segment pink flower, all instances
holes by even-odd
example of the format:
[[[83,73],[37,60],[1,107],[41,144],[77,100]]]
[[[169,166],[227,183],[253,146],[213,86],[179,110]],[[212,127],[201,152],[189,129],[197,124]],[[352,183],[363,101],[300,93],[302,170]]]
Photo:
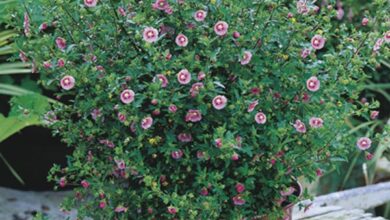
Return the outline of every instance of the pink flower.
[[[57,37],[55,41],[57,46],[60,50],[64,50],[66,47],[66,40],[64,38],[58,37]]]
[[[203,187],[200,192],[201,195],[203,196],[207,196],[208,194],[209,193],[207,188],[205,187]]]
[[[118,213],[125,212],[127,212],[128,208],[121,205],[120,205],[116,207],[114,211]]]
[[[311,117],[309,121],[310,126],[313,128],[319,128],[323,127],[323,120],[320,118],[315,117]]]
[[[366,150],[370,148],[371,146],[372,141],[367,137],[363,137],[359,138],[356,144],[359,149],[362,150]]]
[[[143,32],[143,38],[146,42],[151,43],[156,42],[158,39],[159,34],[157,29],[156,29],[152,27],[146,27]]]
[[[251,95],[259,95],[261,91],[260,88],[256,87],[253,88],[249,91],[253,94]]]
[[[122,92],[120,96],[121,101],[125,104],[128,104],[134,101],[135,95],[134,91],[132,90],[127,89],[123,91]]]
[[[126,115],[122,113],[118,113],[117,116],[119,121],[122,122],[126,121]]]
[[[304,59],[308,57],[310,55],[311,51],[310,49],[306,48],[302,50],[301,53],[301,57]]]
[[[164,12],[170,15],[173,14],[173,9],[170,7],[169,7],[165,9]]]
[[[379,114],[379,111],[372,111],[370,114],[370,118],[373,120],[377,119]]]
[[[26,55],[23,51],[20,51],[19,55],[19,59],[20,58],[22,62],[27,62],[28,60],[27,56]]]
[[[24,32],[25,36],[30,36],[30,22],[29,17],[27,12],[25,12],[24,15],[24,23],[23,21]]]
[[[83,180],[81,182],[82,187],[86,189],[87,188],[91,185],[87,182],[89,181]]]
[[[153,122],[153,118],[149,116],[150,117],[145,117],[141,122],[141,127],[146,130],[147,129],[148,129],[152,126]]]
[[[369,153],[366,154],[366,159],[368,160],[372,160],[374,156],[373,154]]]
[[[311,77],[306,81],[306,85],[308,90],[314,92],[319,90],[320,88],[320,82],[317,77],[313,76]]]
[[[222,139],[221,138],[217,138],[216,140],[215,138],[215,144],[217,148],[221,148],[223,144],[222,141]]]
[[[156,2],[152,4],[152,6],[154,9],[163,10],[167,10],[165,9],[169,8],[169,2],[168,4],[167,0],[156,0]]]
[[[101,112],[100,109],[94,109],[91,111],[91,115],[93,119],[94,120],[95,120],[99,117],[101,116]]]
[[[390,31],[387,31],[384,35],[384,39],[386,43],[390,43]]]
[[[191,75],[187,69],[183,69],[177,74],[177,78],[179,82],[179,83],[184,85],[189,83],[191,80]]]
[[[298,131],[300,133],[306,133],[306,128],[305,124],[301,121],[300,120],[296,120],[294,125],[293,125],[297,132]]]
[[[367,26],[369,22],[369,19],[367,18],[363,18],[361,23],[363,27],[364,26]]]
[[[239,154],[238,154],[235,152],[234,152],[231,158],[234,162],[235,161],[239,160]]]
[[[226,22],[222,21],[219,21],[215,24],[214,29],[215,33],[219,36],[223,36],[226,35],[226,34],[228,30],[229,26]]]
[[[203,80],[206,76],[206,74],[202,71],[198,73],[198,77],[197,77],[199,81]]]
[[[192,97],[194,97],[198,95],[200,90],[200,89],[204,87],[204,84],[200,82],[196,83],[194,83],[191,88],[190,91],[191,98]]]
[[[122,7],[118,7],[118,13],[123,16],[126,16],[126,12],[124,8]]]
[[[306,0],[299,0],[297,3],[297,11],[299,14],[303,14],[304,15],[308,14],[309,10],[308,6],[307,8]]]
[[[290,19],[294,17],[293,13],[289,12],[287,15],[287,18]]]
[[[47,23],[43,22],[45,23],[43,23],[39,26],[39,30],[42,31],[46,30],[48,26]]]
[[[185,121],[187,122],[191,121],[189,122],[197,122],[201,121],[202,117],[201,112],[198,110],[189,110],[186,115],[185,117]]]
[[[240,62],[241,62],[241,65],[245,65],[249,64],[250,60],[251,62],[252,57],[252,53],[248,51],[245,51],[243,56]]]
[[[195,12],[194,15],[194,19],[199,22],[204,21],[207,15],[207,12],[203,10],[199,10]]]
[[[106,206],[106,202],[102,201],[99,203],[99,208],[102,209],[104,209]]]
[[[267,119],[265,114],[262,112],[258,112],[255,116],[255,120],[257,124],[265,124]]]
[[[338,20],[342,20],[342,19],[344,16],[344,11],[342,7],[339,7],[337,10],[337,18]]]
[[[318,168],[316,171],[316,175],[318,176],[322,176],[323,173],[321,169]]]
[[[43,67],[47,69],[52,67],[52,65],[50,61],[44,61],[43,63]]]
[[[197,151],[197,158],[199,159],[203,159],[205,155],[205,153],[201,151]]]
[[[237,183],[235,186],[235,188],[237,192],[237,193],[241,193],[245,190],[245,186],[241,183]]]
[[[64,67],[65,66],[65,62],[61,57],[57,62],[57,66],[60,67]]]
[[[248,107],[248,111],[247,109],[248,112],[252,112],[258,104],[259,102],[260,101],[256,100],[252,102],[251,102]]]
[[[378,52],[379,51],[381,47],[384,42],[384,39],[383,38],[379,38],[379,40],[378,38],[374,45],[373,50],[374,52]]]
[[[226,97],[222,95],[219,95],[215,97],[212,101],[213,107],[218,110],[220,110],[226,107],[227,102],[227,98]]]
[[[191,142],[192,140],[192,135],[187,133],[180,133],[177,137],[179,141],[186,143],[187,142]]]
[[[177,109],[177,106],[173,104],[171,104],[168,108],[168,110],[172,113],[176,113]]]
[[[59,186],[62,187],[62,188],[66,186],[67,182],[65,177],[61,177],[59,181]]]
[[[181,150],[175,150],[177,151],[172,151],[171,155],[173,159],[177,159],[175,160],[182,158],[183,154],[183,151]]]
[[[245,204],[245,200],[239,195],[236,196],[232,198],[234,205],[240,206],[238,205],[243,205]]]
[[[65,90],[69,90],[73,88],[74,88],[75,84],[75,80],[73,76],[67,75],[63,77],[60,82],[61,87]]]
[[[315,50],[319,50],[323,48],[324,46],[326,41],[324,37],[323,39],[323,37],[319,35],[315,35],[311,40],[311,44],[312,46]]]
[[[186,47],[188,44],[188,38],[183,34],[179,34],[176,38],[176,40],[175,41],[178,46],[182,47]]]
[[[240,33],[236,31],[234,32],[233,33],[233,38],[238,39],[240,37]]]
[[[162,74],[158,74],[154,77],[153,82],[156,82],[157,78],[161,84],[162,89],[163,88],[167,87],[168,83],[168,80],[166,76]]]
[[[116,164],[118,169],[123,170],[126,168],[126,164],[125,164],[124,160],[120,159],[122,160],[115,160]]]
[[[173,215],[177,213],[177,208],[173,207],[174,206],[169,206],[167,209],[168,213],[173,214]]]
[[[98,0],[84,0],[84,3],[86,7],[95,7],[97,4]]]

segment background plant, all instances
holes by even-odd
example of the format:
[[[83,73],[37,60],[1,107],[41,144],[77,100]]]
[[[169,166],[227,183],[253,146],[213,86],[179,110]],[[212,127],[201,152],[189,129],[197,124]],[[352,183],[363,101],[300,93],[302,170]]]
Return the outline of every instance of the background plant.
[[[65,208],[77,207],[80,217],[111,218],[125,219],[162,218],[208,219],[223,218],[237,219],[266,214],[273,218],[281,215],[280,203],[282,196],[280,192],[286,190],[300,175],[314,181],[316,175],[347,159],[348,153],[355,151],[357,138],[351,133],[345,119],[352,116],[368,121],[372,110],[379,106],[378,102],[361,103],[359,96],[368,76],[363,70],[376,65],[378,54],[389,55],[388,43],[372,51],[375,43],[389,29],[386,12],[389,6],[386,1],[375,1],[375,20],[378,30],[337,28],[329,21],[337,15],[334,4],[317,12],[316,6],[308,3],[298,5],[288,1],[98,1],[53,1],[49,0],[36,4],[25,3],[25,13],[15,16],[15,24],[27,23],[23,31],[26,35],[16,42],[21,51],[35,63],[40,75],[42,85],[49,89],[58,90],[57,97],[67,105],[53,105],[51,128],[75,149],[67,168],[53,167],[49,180],[56,180],[61,185],[82,185],[75,190],[75,196],[64,203]],[[314,50],[309,42],[316,34],[325,39],[325,47]],[[226,36],[219,36],[213,28],[220,20],[229,25]],[[143,33],[152,26],[160,33],[157,39],[150,35],[152,43],[144,42]],[[318,128],[308,127],[311,117],[321,117],[325,126]],[[321,83],[320,88],[306,88],[307,80],[315,76]],[[204,21],[196,21],[193,14],[198,10],[208,11]],[[227,97],[227,105],[220,108],[215,99],[222,96]],[[376,145],[380,137],[371,130],[368,134]],[[312,50],[308,56],[301,55],[304,49]],[[306,124],[305,133],[302,127],[297,119]],[[184,68],[189,71],[191,79],[183,72]],[[250,104],[255,107],[254,111],[247,111]],[[259,113],[263,113],[267,119],[260,118]],[[129,96],[120,98],[125,91]],[[135,93],[134,101],[129,90]],[[186,78],[176,79],[184,74]]]

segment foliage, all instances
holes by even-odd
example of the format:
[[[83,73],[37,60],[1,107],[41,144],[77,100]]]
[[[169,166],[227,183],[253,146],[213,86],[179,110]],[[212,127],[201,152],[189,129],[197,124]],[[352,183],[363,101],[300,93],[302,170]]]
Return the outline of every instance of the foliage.
[[[388,43],[375,44],[389,28],[387,11],[390,7],[386,1],[380,0],[375,1],[375,21],[380,24],[376,30],[360,27],[355,30],[334,27],[331,21],[337,14],[332,5],[316,13],[316,6],[302,1],[298,4],[287,1],[220,0],[202,1],[195,0],[161,1],[92,1],[42,0],[39,5],[26,3],[26,13],[15,16],[15,24],[26,24],[19,30],[26,35],[17,41],[18,48],[37,66],[43,87],[58,90],[57,97],[68,105],[53,105],[55,117],[50,126],[64,141],[75,149],[66,168],[53,167],[49,180],[57,181],[60,186],[77,185],[75,197],[63,202],[66,209],[77,207],[80,218],[87,216],[99,219],[164,219],[169,218],[192,219],[239,219],[267,214],[271,219],[282,216],[280,202],[284,199],[281,194],[301,175],[313,181],[316,175],[346,159],[348,154],[356,150],[357,137],[350,133],[344,119],[353,116],[369,121],[371,110],[379,106],[378,102],[359,103],[359,95],[368,77],[362,69],[377,65],[377,54],[389,55]],[[194,13],[201,9],[208,12],[204,21],[195,21]],[[316,116],[325,124],[316,125],[308,121]],[[369,131],[374,146],[379,138]],[[304,48],[311,51],[307,57],[300,54]],[[219,33],[228,28],[227,35]],[[287,198],[291,202],[298,198]]]

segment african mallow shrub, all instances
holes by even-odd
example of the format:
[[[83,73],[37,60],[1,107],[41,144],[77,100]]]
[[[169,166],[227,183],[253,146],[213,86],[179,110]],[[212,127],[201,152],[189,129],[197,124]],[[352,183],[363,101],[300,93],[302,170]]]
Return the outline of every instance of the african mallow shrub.
[[[20,25],[22,38],[17,41],[22,59],[32,61],[43,86],[56,91],[56,96],[64,105],[55,105],[45,118],[49,126],[74,150],[65,169],[55,165],[48,179],[61,186],[75,186],[75,195],[64,202],[64,209],[77,208],[80,218],[87,216],[97,219],[240,219],[266,215],[271,219],[281,217],[285,192],[301,175],[311,181],[355,150],[371,151],[378,140],[373,133],[355,135],[345,121],[350,117],[360,117],[369,122],[371,111],[379,105],[374,101],[362,104],[357,100],[367,78],[363,70],[376,65],[377,54],[389,54],[389,26],[386,1],[377,1],[373,22],[381,24],[380,29],[372,30],[367,27],[356,26],[356,30],[349,34],[346,28],[333,28],[331,20],[336,18],[336,10],[330,5],[321,9],[309,2],[240,0],[171,0],[144,1],[130,0],[87,0],[83,1],[57,0],[43,0],[26,2],[24,13],[14,17]],[[288,201],[297,202],[293,195]]]

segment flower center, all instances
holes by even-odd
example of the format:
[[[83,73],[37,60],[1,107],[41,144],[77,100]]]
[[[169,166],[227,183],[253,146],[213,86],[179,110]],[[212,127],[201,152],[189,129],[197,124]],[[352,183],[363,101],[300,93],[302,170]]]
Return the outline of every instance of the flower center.
[[[124,92],[124,98],[126,98],[126,99],[130,97],[130,95],[127,91],[125,94]]]
[[[223,24],[218,24],[217,26],[217,30],[220,31],[224,30],[224,28]]]
[[[67,77],[64,81],[65,86],[66,85],[69,85],[70,83],[70,81]]]
[[[218,105],[222,104],[222,102],[221,98],[217,98],[216,101],[217,106]]]
[[[147,34],[147,36],[151,38],[152,37],[154,37],[154,35],[153,31],[149,31]]]
[[[312,81],[310,81],[309,84],[310,87],[314,87],[315,85],[316,84]]]
[[[186,78],[185,74],[181,74],[180,77],[181,80],[185,80]]]
[[[198,18],[202,18],[203,16],[203,12],[198,12],[197,15]]]
[[[317,39],[314,40],[314,45],[317,45],[315,46],[319,45],[319,40]]]
[[[362,145],[366,145],[368,143],[366,141],[362,141]]]
[[[180,42],[183,43],[186,41],[184,37],[183,36],[179,38]]]

